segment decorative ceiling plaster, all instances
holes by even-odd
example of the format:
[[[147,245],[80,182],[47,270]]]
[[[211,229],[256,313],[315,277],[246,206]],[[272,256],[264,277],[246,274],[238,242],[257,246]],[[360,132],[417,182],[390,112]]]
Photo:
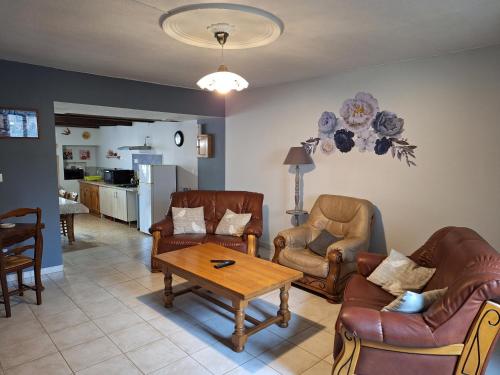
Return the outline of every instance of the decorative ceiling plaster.
[[[284,32],[274,43],[258,48],[226,51],[225,62],[250,82],[250,88],[275,84],[332,74],[361,67],[411,59],[422,58],[470,49],[500,44],[500,0],[355,0],[343,1],[321,0],[308,1],[302,0],[238,0],[238,3],[261,8],[279,17],[285,24]],[[0,0],[0,14],[4,15],[0,24],[0,58],[69,70],[157,83],[194,88],[199,77],[211,72],[221,51],[186,45],[166,36],[160,25],[160,17],[169,10],[193,3],[185,0],[74,0],[70,1],[50,0]]]
[[[175,8],[161,17],[161,24],[166,34],[179,41],[195,46],[205,48],[220,49],[220,44],[214,37],[214,33],[220,31],[226,32],[231,36],[224,45],[224,49],[240,49],[260,47],[272,43],[282,34],[284,26],[281,20],[275,16],[261,9],[237,4],[211,3],[201,3]]]

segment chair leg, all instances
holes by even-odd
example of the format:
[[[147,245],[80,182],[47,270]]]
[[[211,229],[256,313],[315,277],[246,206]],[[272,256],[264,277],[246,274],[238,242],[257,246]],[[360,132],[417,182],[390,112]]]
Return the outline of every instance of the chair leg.
[[[23,286],[23,270],[21,269],[17,271],[17,277],[19,293],[18,292],[19,296],[23,296],[24,289]]]
[[[35,265],[34,270],[35,277],[36,297],[37,301],[37,305],[41,305],[42,303],[42,298],[41,294],[43,289],[41,277],[41,265]]]
[[[11,317],[10,298],[8,290],[7,278],[7,274],[4,274],[0,275],[0,280],[3,298],[4,304],[5,305],[6,317]]]

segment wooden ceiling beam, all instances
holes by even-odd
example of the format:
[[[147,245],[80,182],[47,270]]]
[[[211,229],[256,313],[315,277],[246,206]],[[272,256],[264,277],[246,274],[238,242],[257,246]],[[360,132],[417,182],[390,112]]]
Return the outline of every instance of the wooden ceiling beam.
[[[122,118],[118,117],[98,116],[91,115],[73,114],[55,114],[55,126],[74,127],[86,127],[97,128],[101,126],[132,126],[133,122],[144,122],[151,123],[155,121],[151,119],[133,118]]]

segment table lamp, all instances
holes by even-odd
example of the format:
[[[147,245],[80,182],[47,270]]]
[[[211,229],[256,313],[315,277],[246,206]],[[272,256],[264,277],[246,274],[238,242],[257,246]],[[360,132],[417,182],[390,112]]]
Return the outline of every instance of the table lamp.
[[[299,167],[300,165],[313,164],[313,160],[303,147],[299,146],[300,147],[291,147],[283,163],[285,165],[296,165],[295,188],[295,212],[300,210],[299,206],[300,194],[299,189],[300,191],[300,182]]]

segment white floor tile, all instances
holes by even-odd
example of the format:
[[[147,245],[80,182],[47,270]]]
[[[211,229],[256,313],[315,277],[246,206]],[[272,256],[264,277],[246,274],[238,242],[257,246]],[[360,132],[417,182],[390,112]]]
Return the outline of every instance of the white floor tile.
[[[134,365],[125,355],[119,355],[90,367],[84,370],[77,372],[77,375],[138,375],[142,374]]]
[[[107,334],[124,329],[143,322],[143,320],[136,314],[133,311],[129,310],[99,318],[94,320],[95,324],[100,328]]]
[[[76,326],[70,327],[50,334],[51,338],[59,349],[60,350],[64,350],[72,347],[77,345],[92,341],[105,335],[94,323],[89,321]]]
[[[66,350],[62,351],[63,356],[73,371],[79,371],[90,367],[96,364],[121,354],[120,350],[112,343],[110,339],[106,337],[102,337],[93,341],[78,345]]]
[[[264,353],[257,358],[280,373],[284,375],[292,375],[299,374],[308,369],[320,361],[317,357],[302,349],[288,342],[285,342],[274,349]]]
[[[332,369],[332,364],[329,363],[324,361],[320,361],[315,365],[301,374],[306,375],[331,375]]]
[[[33,360],[38,359],[57,352],[57,349],[52,342],[49,336],[45,334],[22,342],[22,347],[16,344],[10,345],[0,346],[0,361],[1,365],[5,370]]]
[[[34,374],[41,375],[64,375],[73,374],[66,362],[63,358],[60,353],[55,353],[45,357],[35,360],[13,368],[7,371],[6,375],[30,375]]]
[[[254,358],[250,354],[244,351],[239,353],[235,352],[229,347],[221,343],[217,343],[193,354],[190,356],[193,358],[214,374],[223,374]]]
[[[279,373],[256,358],[254,358],[233,370],[225,374],[228,375],[248,375],[252,374],[257,375],[280,375]]]
[[[211,375],[211,373],[202,366],[190,357],[186,357],[175,362],[152,373],[154,375]]]
[[[127,352],[135,349],[157,340],[163,337],[162,334],[147,323],[143,322],[122,330],[116,331],[108,335],[111,339],[123,352]]]
[[[127,353],[128,358],[143,372],[148,373],[162,368],[178,360],[187,356],[187,354],[181,350],[169,340],[165,338],[142,347],[133,351]]]

